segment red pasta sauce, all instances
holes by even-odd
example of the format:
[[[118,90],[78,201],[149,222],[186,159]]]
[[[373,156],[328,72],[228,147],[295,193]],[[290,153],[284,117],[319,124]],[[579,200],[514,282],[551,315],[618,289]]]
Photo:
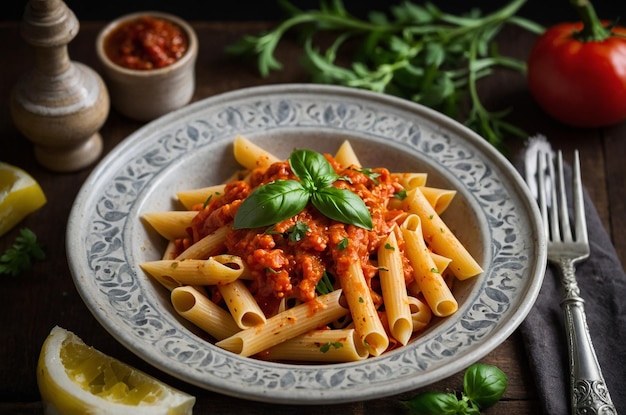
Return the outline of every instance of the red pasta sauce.
[[[189,41],[183,29],[169,20],[148,16],[142,16],[121,24],[106,37],[104,43],[104,49],[107,56],[114,63],[129,69],[146,70],[162,68],[171,65],[180,59],[188,49]]]
[[[378,306],[382,304],[377,275],[378,271],[375,259],[378,248],[395,226],[400,224],[407,214],[400,210],[388,209],[388,200],[404,188],[383,168],[370,169],[380,175],[374,179],[355,168],[342,169],[332,156],[324,154],[338,175],[349,179],[336,181],[333,185],[339,188],[349,189],[362,198],[371,213],[373,227],[372,231],[329,219],[310,204],[297,215],[266,228],[231,230],[228,234],[223,251],[240,256],[250,269],[253,279],[249,287],[259,304],[267,315],[272,315],[283,298],[294,298],[300,301],[309,302],[317,297],[315,289],[325,271],[335,277],[335,288],[340,288],[341,275],[346,275],[348,267],[353,262],[360,261],[366,280],[370,286],[374,303]],[[256,187],[273,181],[290,179],[298,180],[291,170],[288,161],[274,163],[267,169],[253,171],[249,182],[235,181],[226,185],[224,194],[203,206],[193,220],[189,239],[178,241],[178,252],[222,226],[231,226],[236,213],[243,200]],[[298,222],[305,222],[309,230],[297,241],[290,239],[290,232]],[[404,275],[408,285],[413,279],[413,270],[406,256],[402,254]],[[404,252],[404,241],[400,232],[396,232],[400,249]],[[216,288],[212,293],[214,301],[220,303],[219,292]]]

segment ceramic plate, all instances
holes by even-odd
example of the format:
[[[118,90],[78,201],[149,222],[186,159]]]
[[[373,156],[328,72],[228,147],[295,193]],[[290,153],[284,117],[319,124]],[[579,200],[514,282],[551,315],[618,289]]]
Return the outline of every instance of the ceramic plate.
[[[538,211],[520,175],[505,158],[480,137],[457,122],[427,108],[389,96],[340,87],[298,84],[249,88],[212,97],[155,120],[128,137],[107,155],[86,180],[73,205],[67,232],[69,264],[79,293],[95,317],[119,342],[153,366],[187,382],[212,391],[246,399],[276,403],[325,404],[380,398],[421,387],[459,372],[497,347],[518,327],[534,303],[542,281],[546,258],[546,245],[540,230]],[[297,365],[266,362],[242,357],[218,348],[201,338],[195,329],[178,317],[170,304],[169,293],[139,269],[141,261],[160,259],[166,243],[138,218],[146,212],[181,209],[174,198],[176,191],[222,183],[239,167],[232,154],[232,140],[238,133],[285,159],[295,147],[332,153],[348,138],[364,167],[384,166],[393,171],[419,171],[428,173],[428,185],[456,189],[457,195],[443,218],[484,268],[484,274],[454,285],[460,309],[453,316],[441,319],[406,347],[361,362],[326,365]]]

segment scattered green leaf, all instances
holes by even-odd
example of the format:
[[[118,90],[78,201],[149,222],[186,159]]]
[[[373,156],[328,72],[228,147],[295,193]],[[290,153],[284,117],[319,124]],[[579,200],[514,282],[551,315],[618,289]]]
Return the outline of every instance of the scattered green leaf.
[[[34,232],[27,228],[21,228],[19,237],[17,236],[14,244],[0,255],[0,274],[10,275],[15,277],[31,267],[34,261],[39,261],[45,259],[45,253],[41,246],[37,243],[37,237]]]

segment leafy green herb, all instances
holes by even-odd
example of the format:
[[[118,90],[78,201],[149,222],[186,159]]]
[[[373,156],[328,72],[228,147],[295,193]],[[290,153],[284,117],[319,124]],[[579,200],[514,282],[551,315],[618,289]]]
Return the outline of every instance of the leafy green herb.
[[[465,372],[463,384],[464,390],[459,400],[454,393],[428,392],[419,395],[407,401],[402,402],[410,411],[411,415],[479,415],[480,411],[491,407],[501,399],[508,385],[507,376],[496,366],[478,363],[469,367]]]
[[[273,70],[282,70],[282,63],[276,59],[275,50],[288,32],[294,30],[302,40],[304,60],[313,82],[342,85],[396,95],[428,106],[464,122],[495,146],[500,146],[504,133],[526,138],[525,132],[504,120],[509,110],[493,112],[486,109],[478,96],[477,81],[493,73],[495,68],[503,68],[525,73],[526,62],[499,54],[495,38],[504,25],[513,24],[540,35],[544,30],[543,26],[515,15],[526,0],[513,0],[498,10],[483,16],[477,8],[462,16],[445,13],[430,2],[420,6],[409,1],[391,6],[388,15],[380,11],[372,11],[366,19],[357,18],[348,13],[341,0],[321,1],[319,9],[302,10],[284,0],[280,3],[289,14],[275,29],[255,35],[245,36],[227,47],[227,52],[240,56],[256,56],[258,71],[265,77]],[[329,39],[328,46],[321,48],[314,40],[317,34],[325,31]],[[343,47],[353,54],[349,65],[337,62]],[[467,101],[469,109],[467,114],[459,113]]]
[[[342,348],[343,347],[343,343],[339,342],[327,342],[327,343],[323,345],[320,347],[320,351],[323,353],[327,353],[330,349],[332,347],[336,349]]]
[[[262,227],[271,225],[291,217],[302,211],[310,201],[321,213],[331,219],[371,230],[373,225],[370,213],[362,199],[357,195],[349,190],[336,188],[331,186],[339,177],[324,156],[311,150],[296,150],[289,156],[289,161],[292,171],[300,181],[292,180],[279,180],[258,187],[252,191],[240,206],[234,219],[234,229]]]
[[[404,200],[407,196],[407,191],[404,189],[403,189],[398,192],[394,193],[393,197],[394,197],[399,200]]]
[[[346,249],[348,247],[349,243],[349,239],[346,237],[345,237],[338,243],[337,248],[338,250],[342,251]]]
[[[308,226],[306,222],[297,221],[297,223],[288,230],[289,238],[292,242],[298,242],[305,237],[307,232],[311,230]]]
[[[363,174],[369,178],[374,184],[378,185],[379,183],[377,180],[378,176],[379,178],[381,173],[373,172],[371,168],[361,168],[356,170],[357,171]]]
[[[328,294],[333,291],[334,291],[334,287],[329,275],[325,270],[322,276],[322,277],[318,282],[316,286],[316,290],[322,295]]]
[[[388,243],[387,242],[384,246],[385,249],[395,251],[395,247],[392,245]]]
[[[0,274],[10,275],[15,277],[32,266],[33,261],[39,261],[45,259],[45,253],[41,246],[37,243],[37,238],[34,232],[27,228],[21,228],[20,235],[16,237],[15,243],[0,256]]]

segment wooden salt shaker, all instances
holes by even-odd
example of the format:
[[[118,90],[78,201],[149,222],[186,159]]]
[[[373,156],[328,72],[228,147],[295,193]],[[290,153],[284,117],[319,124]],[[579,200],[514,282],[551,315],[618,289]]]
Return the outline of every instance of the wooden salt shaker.
[[[20,132],[34,144],[35,156],[39,163],[51,170],[61,172],[77,171],[95,162],[102,153],[102,139],[99,132],[109,113],[109,97],[105,84],[95,71],[83,64],[71,61],[68,54],[67,45],[78,33],[79,25],[77,18],[62,0],[29,0],[20,29],[23,39],[35,49],[35,65],[33,69],[21,77],[13,88],[10,101],[10,109],[14,123]]]

